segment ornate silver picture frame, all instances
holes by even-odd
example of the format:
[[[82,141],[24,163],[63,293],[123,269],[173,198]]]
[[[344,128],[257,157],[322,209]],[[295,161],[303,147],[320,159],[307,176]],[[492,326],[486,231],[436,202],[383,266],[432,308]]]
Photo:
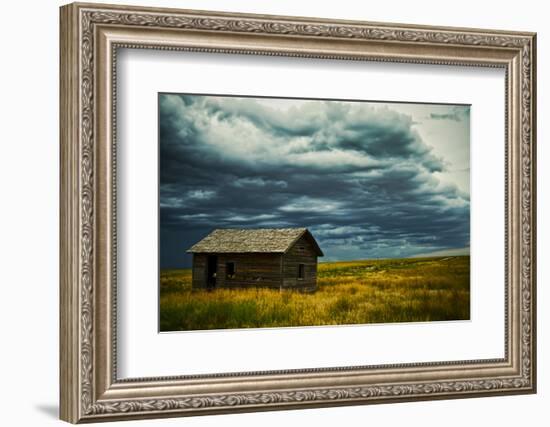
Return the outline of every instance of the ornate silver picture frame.
[[[535,149],[536,37],[534,33],[345,21],[77,3],[61,7],[60,68],[61,210],[60,229],[60,419],[73,423],[346,405],[531,393],[536,392],[536,216]],[[505,100],[504,181],[505,193],[504,266],[504,337],[502,358],[394,364],[302,368],[296,369],[145,378],[119,378],[117,363],[117,267],[116,198],[117,54],[122,48],[306,58],[454,66],[495,67],[506,72],[502,96]]]

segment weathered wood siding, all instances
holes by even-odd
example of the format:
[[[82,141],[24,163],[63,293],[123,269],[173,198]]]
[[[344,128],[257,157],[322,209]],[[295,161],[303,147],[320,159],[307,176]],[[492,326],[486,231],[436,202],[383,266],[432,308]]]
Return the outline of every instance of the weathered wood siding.
[[[192,279],[192,287],[197,289],[200,288],[206,288],[207,283],[206,279],[207,271],[207,254],[193,254]]]
[[[252,287],[266,287],[279,288],[281,285],[281,255],[277,254],[261,254],[250,253],[246,254],[218,254],[218,281],[217,286],[229,288]],[[227,277],[226,264],[232,261],[235,265],[235,273],[233,278]]]
[[[257,254],[253,253],[241,254],[227,254],[223,253],[217,254],[212,254],[194,254],[193,269],[193,288],[206,288],[206,283],[207,261],[208,255],[216,255],[218,260],[216,280],[216,288],[270,287],[273,288],[280,288],[282,284],[281,276],[282,254]],[[229,261],[235,263],[235,273],[233,278],[227,277],[226,266]]]
[[[317,255],[313,246],[305,236],[296,241],[283,257],[283,288],[304,288],[314,290],[317,285]],[[304,264],[304,275],[303,280],[299,278],[299,264]]]

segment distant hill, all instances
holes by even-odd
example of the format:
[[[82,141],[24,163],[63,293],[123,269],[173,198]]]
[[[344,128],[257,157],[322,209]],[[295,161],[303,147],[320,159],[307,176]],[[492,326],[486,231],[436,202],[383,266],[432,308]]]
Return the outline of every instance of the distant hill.
[[[470,249],[471,248],[467,247],[465,248],[445,249],[443,250],[435,251],[427,253],[418,254],[410,257],[411,258],[428,257],[443,256],[451,256],[470,255]]]

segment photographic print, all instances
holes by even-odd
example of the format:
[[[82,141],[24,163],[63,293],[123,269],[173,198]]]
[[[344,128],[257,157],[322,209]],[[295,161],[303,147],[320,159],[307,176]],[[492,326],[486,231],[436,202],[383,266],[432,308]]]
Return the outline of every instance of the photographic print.
[[[159,191],[160,229],[159,325],[161,332],[176,331],[466,320],[470,319],[470,105],[319,99],[308,99],[195,94],[159,93]]]

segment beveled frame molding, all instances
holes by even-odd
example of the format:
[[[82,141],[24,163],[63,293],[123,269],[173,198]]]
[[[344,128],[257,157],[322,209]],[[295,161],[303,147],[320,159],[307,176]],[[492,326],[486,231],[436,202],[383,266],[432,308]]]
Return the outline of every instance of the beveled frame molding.
[[[61,29],[60,134],[61,138],[60,347],[61,418],[72,423],[110,420],[406,401],[536,392],[535,289],[535,33],[528,33],[344,21],[90,4],[73,4],[61,7]],[[505,355],[504,359],[375,366],[363,366],[164,378],[117,379],[116,370],[116,160],[115,156],[116,102],[116,51],[121,47],[343,59],[499,67],[506,69],[506,190]]]

